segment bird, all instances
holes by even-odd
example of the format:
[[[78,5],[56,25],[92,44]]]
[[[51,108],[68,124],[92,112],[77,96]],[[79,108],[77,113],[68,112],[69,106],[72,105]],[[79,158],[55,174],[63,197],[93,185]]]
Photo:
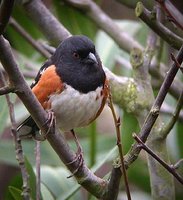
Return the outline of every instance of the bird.
[[[98,54],[96,51],[94,43],[86,36],[82,35],[75,35],[69,37],[62,41],[53,54],[43,65],[40,69],[34,81],[31,86],[32,91],[44,109],[49,112],[52,112],[56,120],[55,124],[61,131],[66,132],[70,131],[73,134],[80,153],[81,153],[81,148],[74,131],[75,128],[87,126],[99,116],[103,109],[109,94],[109,84],[100,59]],[[17,131],[20,137],[21,138],[38,135],[39,133],[39,128],[31,116],[30,116],[17,127]]]

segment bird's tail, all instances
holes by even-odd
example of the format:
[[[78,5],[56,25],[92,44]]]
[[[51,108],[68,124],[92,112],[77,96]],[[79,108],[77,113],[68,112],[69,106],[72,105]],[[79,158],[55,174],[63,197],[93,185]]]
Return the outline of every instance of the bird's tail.
[[[17,128],[17,132],[19,136],[21,139],[24,138],[29,138],[39,134],[39,129],[35,122],[30,115],[26,120],[21,123]]]

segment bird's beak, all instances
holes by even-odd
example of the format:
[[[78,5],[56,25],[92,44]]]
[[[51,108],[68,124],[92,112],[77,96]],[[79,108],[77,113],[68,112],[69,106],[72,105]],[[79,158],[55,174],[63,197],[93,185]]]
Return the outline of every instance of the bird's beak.
[[[92,53],[90,52],[88,55],[88,59],[89,59],[93,62],[98,64],[98,62],[96,56]]]

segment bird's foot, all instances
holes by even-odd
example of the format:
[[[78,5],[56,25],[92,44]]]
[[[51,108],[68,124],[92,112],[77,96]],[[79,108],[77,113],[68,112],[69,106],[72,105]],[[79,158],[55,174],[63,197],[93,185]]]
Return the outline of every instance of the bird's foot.
[[[42,132],[33,136],[34,139],[39,141],[43,141],[46,140],[46,136],[47,136],[51,129],[51,128],[55,128],[55,119],[54,112],[50,111],[48,111],[48,118],[44,124],[43,123],[43,127],[46,126],[48,126],[48,128],[46,132],[47,133],[42,133]]]
[[[71,175],[66,178],[70,178],[74,176],[78,171],[83,164],[84,163],[83,152],[82,148],[80,144],[74,131],[75,130],[71,130],[71,131],[73,135],[77,146],[77,150],[75,158],[70,162],[66,164],[69,165],[70,165],[76,162],[78,162],[78,166],[77,167]]]

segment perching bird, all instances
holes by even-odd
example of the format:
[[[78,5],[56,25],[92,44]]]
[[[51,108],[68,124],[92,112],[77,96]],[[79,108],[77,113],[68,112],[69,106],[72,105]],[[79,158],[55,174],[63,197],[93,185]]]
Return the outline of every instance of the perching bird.
[[[95,49],[93,42],[85,36],[71,36],[63,41],[58,47],[55,52],[41,68],[36,76],[35,81],[31,86],[33,92],[45,110],[53,112],[56,119],[56,125],[63,131],[70,131],[74,133],[73,128],[86,126],[98,117],[102,110],[108,96],[108,82],[104,70],[103,70],[101,61]],[[20,137],[24,137],[38,134],[39,129],[30,115],[17,129]]]

